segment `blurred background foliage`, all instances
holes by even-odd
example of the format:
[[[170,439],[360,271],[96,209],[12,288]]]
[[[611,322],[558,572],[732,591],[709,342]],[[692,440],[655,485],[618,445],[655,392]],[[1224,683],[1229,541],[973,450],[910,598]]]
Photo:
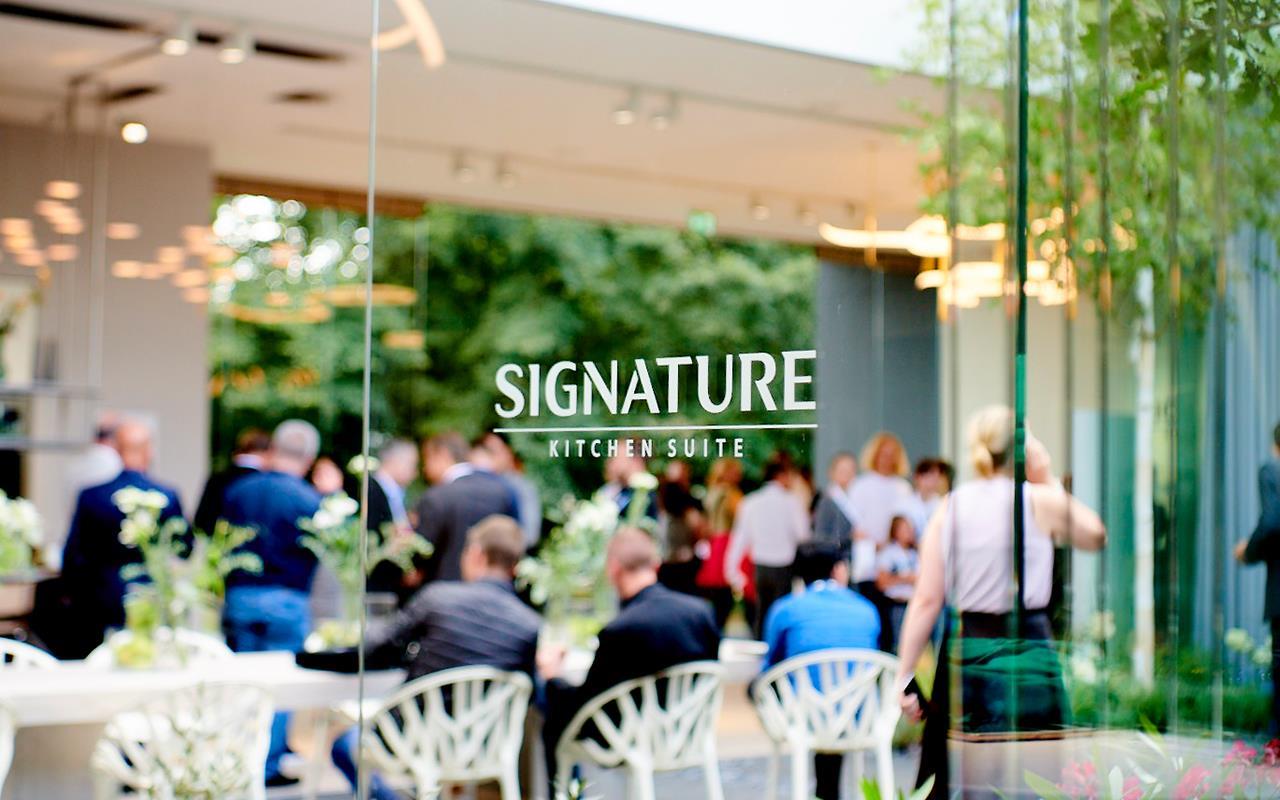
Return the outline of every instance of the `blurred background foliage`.
[[[412,304],[374,307],[372,428],[376,435],[421,437],[452,429],[470,437],[498,424],[494,375],[500,364],[620,359],[624,381],[632,358],[708,354],[715,360],[731,353],[814,348],[816,258],[812,249],[773,242],[718,239],[678,230],[431,205],[417,219],[378,217],[373,230],[374,282],[414,288],[418,298]],[[232,276],[214,296],[211,336],[214,453],[224,459],[237,431],[250,424],[268,427],[292,415],[315,421],[340,464],[360,449],[363,307],[334,307],[323,321],[245,321],[235,312],[240,308],[306,311],[320,292],[362,280],[356,265],[369,234],[359,214],[270,201],[271,221],[246,217],[241,198],[223,198],[218,207],[224,234],[239,225],[256,236],[222,235]],[[515,435],[512,442],[547,499],[588,492],[599,485],[601,464],[589,458],[550,459],[544,436]],[[763,460],[778,446],[807,459],[810,437],[787,431],[732,432],[745,438],[748,476],[757,475]],[[710,423],[689,387],[682,415],[653,419],[638,413],[610,421],[601,416],[538,419],[542,425]],[[731,410],[713,421],[783,421],[782,414],[756,413],[742,420]],[[708,464],[695,458],[695,472],[701,474]],[[261,202],[249,210],[262,217]]]

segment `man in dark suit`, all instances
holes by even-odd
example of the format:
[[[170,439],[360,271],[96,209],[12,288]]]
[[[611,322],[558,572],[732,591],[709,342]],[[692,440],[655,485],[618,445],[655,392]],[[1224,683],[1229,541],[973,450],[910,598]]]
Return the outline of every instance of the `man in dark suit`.
[[[317,564],[315,555],[300,542],[303,532],[298,526],[298,520],[314,516],[321,504],[320,494],[304,479],[319,451],[319,434],[313,426],[302,420],[285,420],[274,430],[268,460],[271,469],[241,479],[226,493],[225,518],[234,525],[254,528],[257,535],[242,547],[261,558],[262,570],[252,573],[237,570],[228,577],[222,625],[229,646],[236,652],[301,651],[310,627],[309,595]],[[298,782],[280,773],[279,765],[286,748],[288,714],[275,715],[266,767],[267,786],[282,786]]]
[[[432,485],[422,496],[417,505],[417,532],[433,545],[434,553],[420,565],[417,575],[410,578],[410,584],[442,580],[461,580],[460,561],[467,531],[482,519],[495,514],[518,519],[518,510],[510,487],[493,473],[478,469],[467,461],[470,449],[466,440],[457,433],[446,433],[430,438],[423,446],[423,464],[425,477]]]
[[[371,624],[364,640],[369,663],[380,663],[384,655],[393,663],[400,663],[409,654],[406,682],[447,669],[470,666],[486,666],[533,675],[541,617],[517,597],[513,584],[515,568],[525,551],[522,530],[515,520],[494,514],[468,530],[461,565],[463,581],[437,581],[425,587],[389,622]],[[355,787],[358,729],[353,727],[335,741],[332,751],[334,763]],[[369,797],[373,800],[394,800],[397,796],[376,773],[371,780]],[[344,664],[333,658],[329,663],[354,671],[356,654],[353,650]],[[306,667],[310,658],[300,655],[299,663]]]
[[[417,447],[406,439],[392,439],[380,448],[377,454],[378,468],[370,477],[368,488],[367,528],[372,533],[385,534],[391,531],[398,533],[412,533],[405,503],[404,489],[413,481],[418,469]],[[368,580],[368,592],[396,593],[401,604],[410,596],[411,590],[404,585],[404,576],[400,567],[389,562],[383,562],[374,568]]]
[[[542,733],[550,781],[556,776],[555,750],[562,733],[579,709],[591,699],[619,683],[649,675],[683,663],[718,659],[720,635],[710,604],[703,599],[675,592],[656,582],[660,560],[652,538],[641,530],[626,528],[613,535],[606,557],[606,574],[622,602],[621,613],[600,632],[594,660],[583,683],[575,688],[560,677],[565,651],[547,649],[539,657],[539,671],[548,682],[546,688],[547,711]]]
[[[123,544],[119,537],[124,515],[112,500],[115,493],[125,488],[159,491],[168,501],[160,514],[160,524],[182,515],[181,503],[174,490],[149,478],[146,474],[153,458],[152,433],[145,423],[128,419],[117,428],[114,442],[123,466],[121,473],[109,482],[85,489],[79,495],[64,550],[62,581],[71,612],[69,630],[59,650],[60,658],[81,659],[103,642],[107,629],[123,627],[124,621],[124,602],[127,586],[120,573],[124,565],[141,562],[141,555],[137,547]]]
[[[1273,731],[1280,730],[1280,423],[1273,431],[1273,458],[1261,468],[1259,475],[1260,498],[1262,507],[1259,521],[1249,540],[1237,543],[1236,558],[1246,564],[1265,562],[1267,566],[1266,593],[1264,615],[1270,622],[1272,631]]]
[[[212,534],[218,520],[223,517],[226,494],[230,487],[241,478],[257,473],[264,468],[264,460],[270,446],[270,435],[260,428],[247,428],[237,436],[236,446],[231,458],[231,464],[225,469],[214,472],[208,477],[193,520],[195,529]]]

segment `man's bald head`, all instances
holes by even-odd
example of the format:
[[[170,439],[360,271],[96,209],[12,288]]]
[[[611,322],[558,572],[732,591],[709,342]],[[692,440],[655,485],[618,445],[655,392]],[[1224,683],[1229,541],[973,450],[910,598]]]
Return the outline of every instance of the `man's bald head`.
[[[153,455],[152,432],[150,426],[141,420],[133,419],[125,419],[120,422],[114,433],[114,445],[121,458],[122,465],[128,470],[144,472],[149,468]]]
[[[623,527],[610,540],[606,554],[606,574],[622,599],[628,599],[657,580],[657,571],[660,561],[656,546],[651,536],[644,531],[633,527]]]

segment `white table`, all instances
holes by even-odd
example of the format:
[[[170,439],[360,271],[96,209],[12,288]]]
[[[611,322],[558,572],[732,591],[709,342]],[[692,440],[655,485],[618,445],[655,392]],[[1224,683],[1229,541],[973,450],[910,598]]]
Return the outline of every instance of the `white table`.
[[[760,674],[767,647],[763,642],[746,639],[722,639],[719,650],[719,660],[725,669],[725,683],[730,685],[747,684]],[[571,684],[582,684],[594,658],[594,653],[588,649],[573,648],[567,652],[563,669],[563,677]]]
[[[227,660],[192,665],[180,670],[95,670],[73,661],[56,670],[12,670],[0,676],[0,702],[14,711],[19,729],[13,767],[5,787],[4,800],[83,800],[93,795],[88,759],[106,721],[119,712],[131,709],[160,693],[210,681],[243,683],[260,687],[272,696],[278,711],[325,709],[359,697],[358,676],[300,669],[290,653],[240,653]],[[383,697],[401,684],[404,675],[401,671],[368,672],[364,680],[365,697]]]

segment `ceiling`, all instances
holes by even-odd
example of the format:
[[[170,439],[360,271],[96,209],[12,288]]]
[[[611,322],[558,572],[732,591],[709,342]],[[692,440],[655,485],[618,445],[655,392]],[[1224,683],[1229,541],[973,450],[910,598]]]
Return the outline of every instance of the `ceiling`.
[[[816,220],[856,226],[870,210],[884,227],[910,221],[921,198],[917,147],[901,134],[914,120],[909,102],[937,111],[943,99],[933,81],[914,75],[886,76],[873,67],[529,0],[428,0],[449,57],[444,67],[428,72],[413,45],[381,54],[376,78],[377,191],[485,206],[680,225],[694,208],[714,212],[720,232],[816,242]],[[113,103],[100,121],[113,127],[128,118],[145,121],[154,139],[206,145],[219,174],[347,189],[361,189],[368,175],[371,84],[368,38],[373,19],[370,3],[351,0],[25,0],[24,5],[48,11],[86,14],[128,24],[125,29],[105,29],[0,13],[0,118],[39,124],[59,120],[69,80],[89,70],[108,92],[150,85],[159,91]],[[211,41],[242,26],[273,49],[311,51],[333,57],[322,59],[258,53],[236,66],[219,63],[215,44],[198,45],[183,57],[144,54],[186,11]],[[641,91],[640,119],[630,126],[617,126],[610,115],[634,87]],[[675,93],[677,117],[667,130],[654,130],[647,118]],[[381,0],[380,31],[401,25],[395,2]],[[322,102],[282,103],[280,94],[321,93]],[[460,161],[470,168],[471,180],[460,180]],[[86,107],[79,122],[90,126],[94,114]],[[118,59],[128,62],[103,70],[98,67]]]

